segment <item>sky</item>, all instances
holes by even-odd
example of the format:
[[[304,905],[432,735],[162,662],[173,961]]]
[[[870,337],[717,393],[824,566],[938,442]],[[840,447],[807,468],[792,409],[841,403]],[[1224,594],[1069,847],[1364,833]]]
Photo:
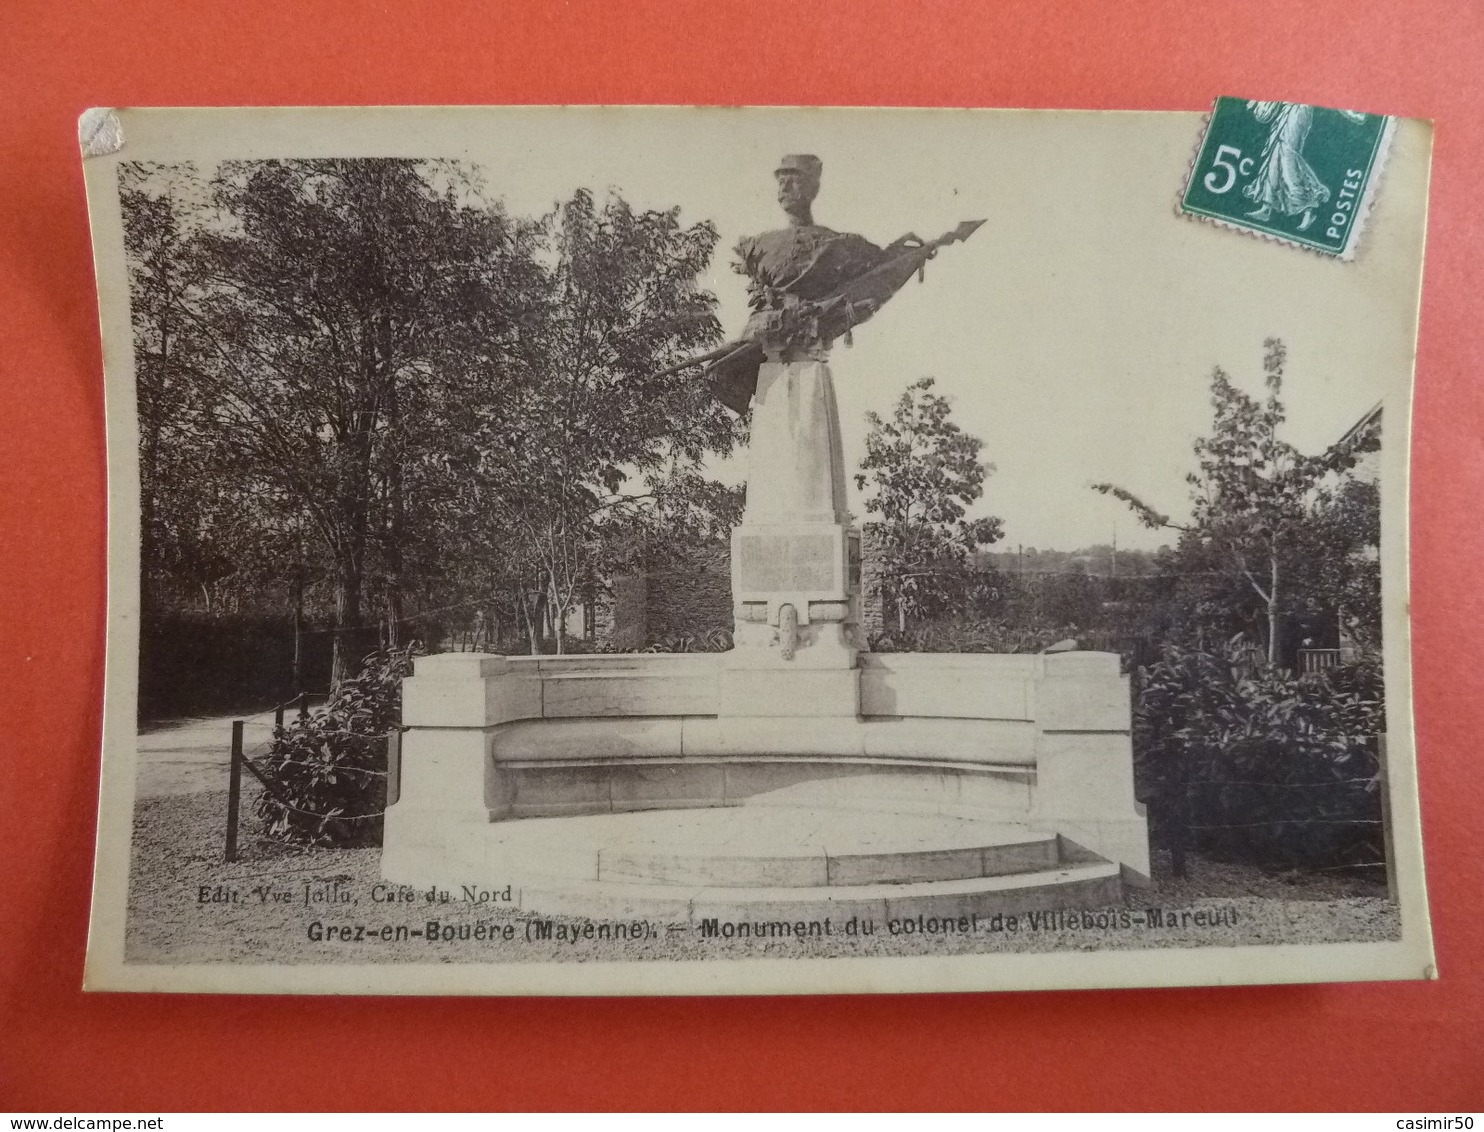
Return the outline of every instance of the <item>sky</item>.
[[[1004,547],[1072,549],[1098,543],[1153,549],[1174,535],[1141,529],[1123,505],[1090,489],[1098,480],[1122,484],[1178,518],[1184,513],[1192,441],[1210,427],[1209,376],[1218,364],[1246,391],[1261,394],[1263,339],[1279,336],[1288,345],[1288,439],[1307,453],[1324,449],[1384,397],[1390,442],[1403,425],[1413,357],[1426,179],[1426,135],[1419,129],[1399,129],[1356,262],[1345,263],[1177,215],[1175,205],[1200,139],[1202,115],[1106,112],[551,108],[506,110],[284,111],[231,122],[203,110],[189,123],[144,120],[138,148],[180,158],[352,155],[458,156],[482,167],[489,192],[517,214],[538,215],[579,187],[620,193],[636,207],[680,207],[683,221],[713,220],[722,237],[705,285],[718,295],[723,329],[734,335],[746,320],[745,279],[729,269],[737,239],[784,225],[771,171],[784,153],[814,153],[824,164],[815,222],[884,244],[909,231],[930,240],[969,218],[987,222],[968,242],[945,249],[844,347],[837,343],[831,357],[849,474],[863,456],[866,411],[889,415],[896,397],[918,377],[933,376],[962,429],[984,440],[983,458],[996,467],[976,512],[1005,519]],[[716,472],[733,481],[745,473],[735,463]],[[852,510],[862,510],[852,481]]]

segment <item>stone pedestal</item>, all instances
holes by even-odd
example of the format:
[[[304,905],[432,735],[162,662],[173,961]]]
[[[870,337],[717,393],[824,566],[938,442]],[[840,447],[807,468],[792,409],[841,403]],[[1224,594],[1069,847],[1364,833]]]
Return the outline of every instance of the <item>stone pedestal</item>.
[[[842,523],[846,516],[845,473],[838,414],[830,369],[821,356],[798,360],[765,362],[760,368],[752,405],[745,523]]]
[[[487,826],[498,809],[498,785],[490,773],[494,726],[541,710],[539,687],[533,701],[528,683],[513,679],[508,659],[498,655],[454,653],[420,657],[414,662],[415,675],[403,681],[402,721],[407,729],[403,737],[398,801],[387,809],[383,837],[382,876],[411,884],[450,874],[475,878],[481,874],[476,852],[478,831]]]
[[[746,504],[742,524],[733,532],[731,567],[735,614],[734,648],[723,661],[719,712],[728,716],[854,716],[858,714],[859,540],[847,521],[843,454],[831,373],[820,356],[800,360],[770,361],[761,366],[753,402]]]
[[[1071,652],[1044,656],[1042,674],[1031,689],[1036,727],[1036,788],[1031,818],[1079,846],[1106,859],[1120,863],[1126,881],[1140,887],[1150,883],[1147,817],[1134,795],[1129,678],[1119,675],[1119,658],[1113,653]]]

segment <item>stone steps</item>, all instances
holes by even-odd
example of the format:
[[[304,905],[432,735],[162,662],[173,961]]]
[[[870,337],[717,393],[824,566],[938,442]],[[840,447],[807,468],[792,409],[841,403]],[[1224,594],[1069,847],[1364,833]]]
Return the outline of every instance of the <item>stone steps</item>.
[[[492,823],[482,831],[482,873],[515,884],[525,910],[598,919],[836,921],[856,917],[880,922],[918,916],[945,918],[1047,909],[1095,907],[1117,902],[1123,893],[1120,866],[1079,851],[1051,833],[1015,821],[840,807],[758,805],[741,807],[654,811]]]
[[[809,887],[916,883],[1032,872],[1060,862],[1055,834],[1026,835],[1024,840],[972,847],[832,854],[826,850],[801,855],[647,854],[611,850],[599,851],[596,863],[597,880],[640,884],[689,885],[712,888]]]
[[[520,905],[525,909],[549,914],[611,919],[642,918],[671,922],[722,921],[844,921],[852,917],[881,924],[922,916],[941,920],[1062,908],[1093,908],[1118,903],[1123,895],[1119,866],[1101,862],[1063,866],[1017,874],[901,884],[832,885],[805,887],[731,888],[532,878],[521,886]]]

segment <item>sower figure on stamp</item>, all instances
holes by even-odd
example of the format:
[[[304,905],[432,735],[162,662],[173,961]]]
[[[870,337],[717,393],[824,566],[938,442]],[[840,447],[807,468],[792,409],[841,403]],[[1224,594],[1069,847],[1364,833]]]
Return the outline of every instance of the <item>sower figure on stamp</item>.
[[[1313,122],[1314,108],[1306,104],[1249,100],[1246,105],[1259,122],[1270,125],[1263,147],[1258,176],[1241,191],[1260,206],[1246,215],[1259,220],[1270,220],[1274,208],[1288,216],[1299,216],[1298,229],[1305,230],[1314,222],[1316,209],[1330,199],[1331,192],[1302,155]],[[1342,109],[1339,113],[1352,121],[1363,122],[1367,115]]]

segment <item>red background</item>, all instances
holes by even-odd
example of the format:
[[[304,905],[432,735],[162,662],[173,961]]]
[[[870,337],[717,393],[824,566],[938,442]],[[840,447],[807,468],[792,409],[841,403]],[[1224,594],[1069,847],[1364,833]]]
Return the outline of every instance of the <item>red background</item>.
[[[330,0],[226,2],[3,0],[0,13],[0,895],[0,1108],[74,1110],[642,1107],[1310,1108],[1435,1110],[1484,1107],[1484,855],[1480,849],[1484,669],[1472,663],[1472,642],[1481,627],[1479,502],[1484,481],[1478,267],[1484,252],[1484,13],[1468,0],[1448,2],[1014,3],[549,2]],[[1225,92],[1433,118],[1437,125],[1431,220],[1417,372],[1412,525],[1417,735],[1430,889],[1441,979],[1436,983],[991,995],[723,1000],[349,1000],[93,995],[79,992],[93,851],[104,618],[104,443],[96,307],[75,118],[88,105],[596,103],[865,104],[1201,109]]]

